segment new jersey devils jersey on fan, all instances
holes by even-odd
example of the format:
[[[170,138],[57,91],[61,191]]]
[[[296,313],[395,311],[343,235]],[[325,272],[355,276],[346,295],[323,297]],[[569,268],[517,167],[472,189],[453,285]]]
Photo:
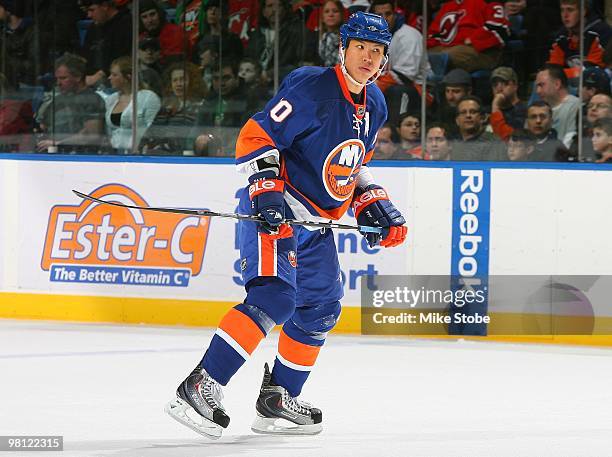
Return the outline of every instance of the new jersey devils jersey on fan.
[[[265,157],[275,156],[281,165],[281,177],[285,180],[286,188],[285,198],[297,218],[309,218],[339,219],[346,211],[350,204],[360,168],[368,162],[373,154],[376,133],[386,120],[387,112],[383,95],[375,85],[369,85],[364,90],[359,105],[353,102],[340,67],[331,68],[303,67],[294,71],[286,77],[277,94],[262,111],[254,115],[241,130],[236,147],[236,162],[239,170],[252,173],[255,169],[254,162]]]
[[[430,27],[427,47],[444,46],[455,46],[465,44],[465,39],[469,38],[475,50],[481,52],[490,48],[502,47],[509,36],[509,23],[506,17],[502,3],[497,1],[479,0],[453,0],[443,3]]]

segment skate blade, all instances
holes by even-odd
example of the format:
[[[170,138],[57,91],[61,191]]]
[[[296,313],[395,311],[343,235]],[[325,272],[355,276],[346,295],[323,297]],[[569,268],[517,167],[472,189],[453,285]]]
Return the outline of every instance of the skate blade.
[[[198,433],[208,438],[215,440],[220,438],[223,430],[221,426],[199,415],[188,403],[177,397],[166,404],[165,408],[165,412],[177,421]],[[199,419],[200,423],[196,422],[195,418]]]
[[[258,414],[255,419],[251,427],[251,430],[256,433],[262,434],[281,435],[314,435],[319,434],[322,430],[322,424],[299,425],[282,418],[269,418],[263,417]]]

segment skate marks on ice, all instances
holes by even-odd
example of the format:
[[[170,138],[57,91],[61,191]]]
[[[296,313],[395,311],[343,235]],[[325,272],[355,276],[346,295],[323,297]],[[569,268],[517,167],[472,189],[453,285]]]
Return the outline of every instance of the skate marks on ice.
[[[569,430],[544,433],[536,431],[517,434],[510,432],[492,432],[485,430],[463,430],[432,432],[406,432],[400,437],[395,433],[379,434],[375,436],[364,436],[365,430],[361,433],[337,435],[299,436],[287,437],[263,435],[227,435],[216,441],[201,439],[156,439],[89,441],[67,443],[61,457],[217,457],[241,457],[246,456],[269,457],[373,457],[414,457],[418,456],[439,457],[534,457],[567,457],[604,456],[600,451],[610,446],[609,429],[592,430]],[[547,441],[546,450],[539,448],[534,454],[534,442]]]
[[[599,456],[610,455],[612,420],[608,407],[612,402],[612,351],[607,349],[490,344],[484,343],[353,337],[331,335],[304,391],[304,400],[316,402],[323,411],[324,432],[315,436],[284,437],[252,434],[250,430],[264,362],[273,360],[278,335],[271,335],[224,390],[231,422],[220,441],[209,441],[169,418],[162,407],[205,349],[214,330],[127,326],[86,325],[0,320],[0,403],[9,414],[0,414],[0,429],[3,435],[47,434],[64,436],[65,450],[61,457],[180,457],[184,456],[331,457],[457,456],[466,457],[548,457]]]
[[[242,435],[226,435],[216,442],[205,438],[185,439],[153,439],[123,440],[87,441],[65,443],[63,457],[195,457],[216,457],[267,456],[287,457],[288,453],[293,456],[326,456],[324,440],[313,440],[312,437],[300,436],[286,437],[251,434]]]

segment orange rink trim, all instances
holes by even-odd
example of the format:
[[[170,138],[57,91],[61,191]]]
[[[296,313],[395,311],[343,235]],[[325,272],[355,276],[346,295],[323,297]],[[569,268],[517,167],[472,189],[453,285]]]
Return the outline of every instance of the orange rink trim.
[[[175,326],[197,328],[216,328],[221,319],[236,305],[235,301],[189,300],[191,299],[99,296],[0,291],[0,319],[38,320],[77,323],[132,325]],[[547,344],[612,348],[612,335],[521,335],[517,336],[503,335],[490,335],[485,337],[427,336],[394,336],[388,338],[453,340],[462,339],[486,342],[499,342],[517,344]],[[361,308],[344,305],[341,318],[330,334],[360,335],[361,331]],[[603,321],[612,326],[612,317],[596,317],[596,322]]]
[[[319,353],[321,346],[312,346],[297,341],[291,338],[282,329],[279,336],[278,351],[281,362],[288,362],[292,365],[298,366],[300,370],[309,370],[314,365]],[[290,366],[290,368],[295,368],[294,366]]]
[[[235,309],[231,309],[223,318],[219,325],[219,329],[223,331],[226,335],[239,345],[248,355],[251,355],[265,335],[257,325],[250,317]],[[222,335],[218,335],[224,339]],[[233,346],[229,341],[228,343]]]

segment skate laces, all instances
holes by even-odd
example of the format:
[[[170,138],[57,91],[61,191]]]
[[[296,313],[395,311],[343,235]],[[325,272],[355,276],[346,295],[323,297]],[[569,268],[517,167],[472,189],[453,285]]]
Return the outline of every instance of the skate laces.
[[[310,411],[312,407],[312,405],[306,402],[301,402],[296,398],[290,396],[287,390],[283,388],[282,396],[282,400],[284,405],[290,410],[299,414],[306,415],[310,415]]]
[[[207,403],[214,409],[223,409],[221,402],[223,398],[223,393],[220,385],[211,377],[206,374],[200,383],[199,386],[202,396]]]

